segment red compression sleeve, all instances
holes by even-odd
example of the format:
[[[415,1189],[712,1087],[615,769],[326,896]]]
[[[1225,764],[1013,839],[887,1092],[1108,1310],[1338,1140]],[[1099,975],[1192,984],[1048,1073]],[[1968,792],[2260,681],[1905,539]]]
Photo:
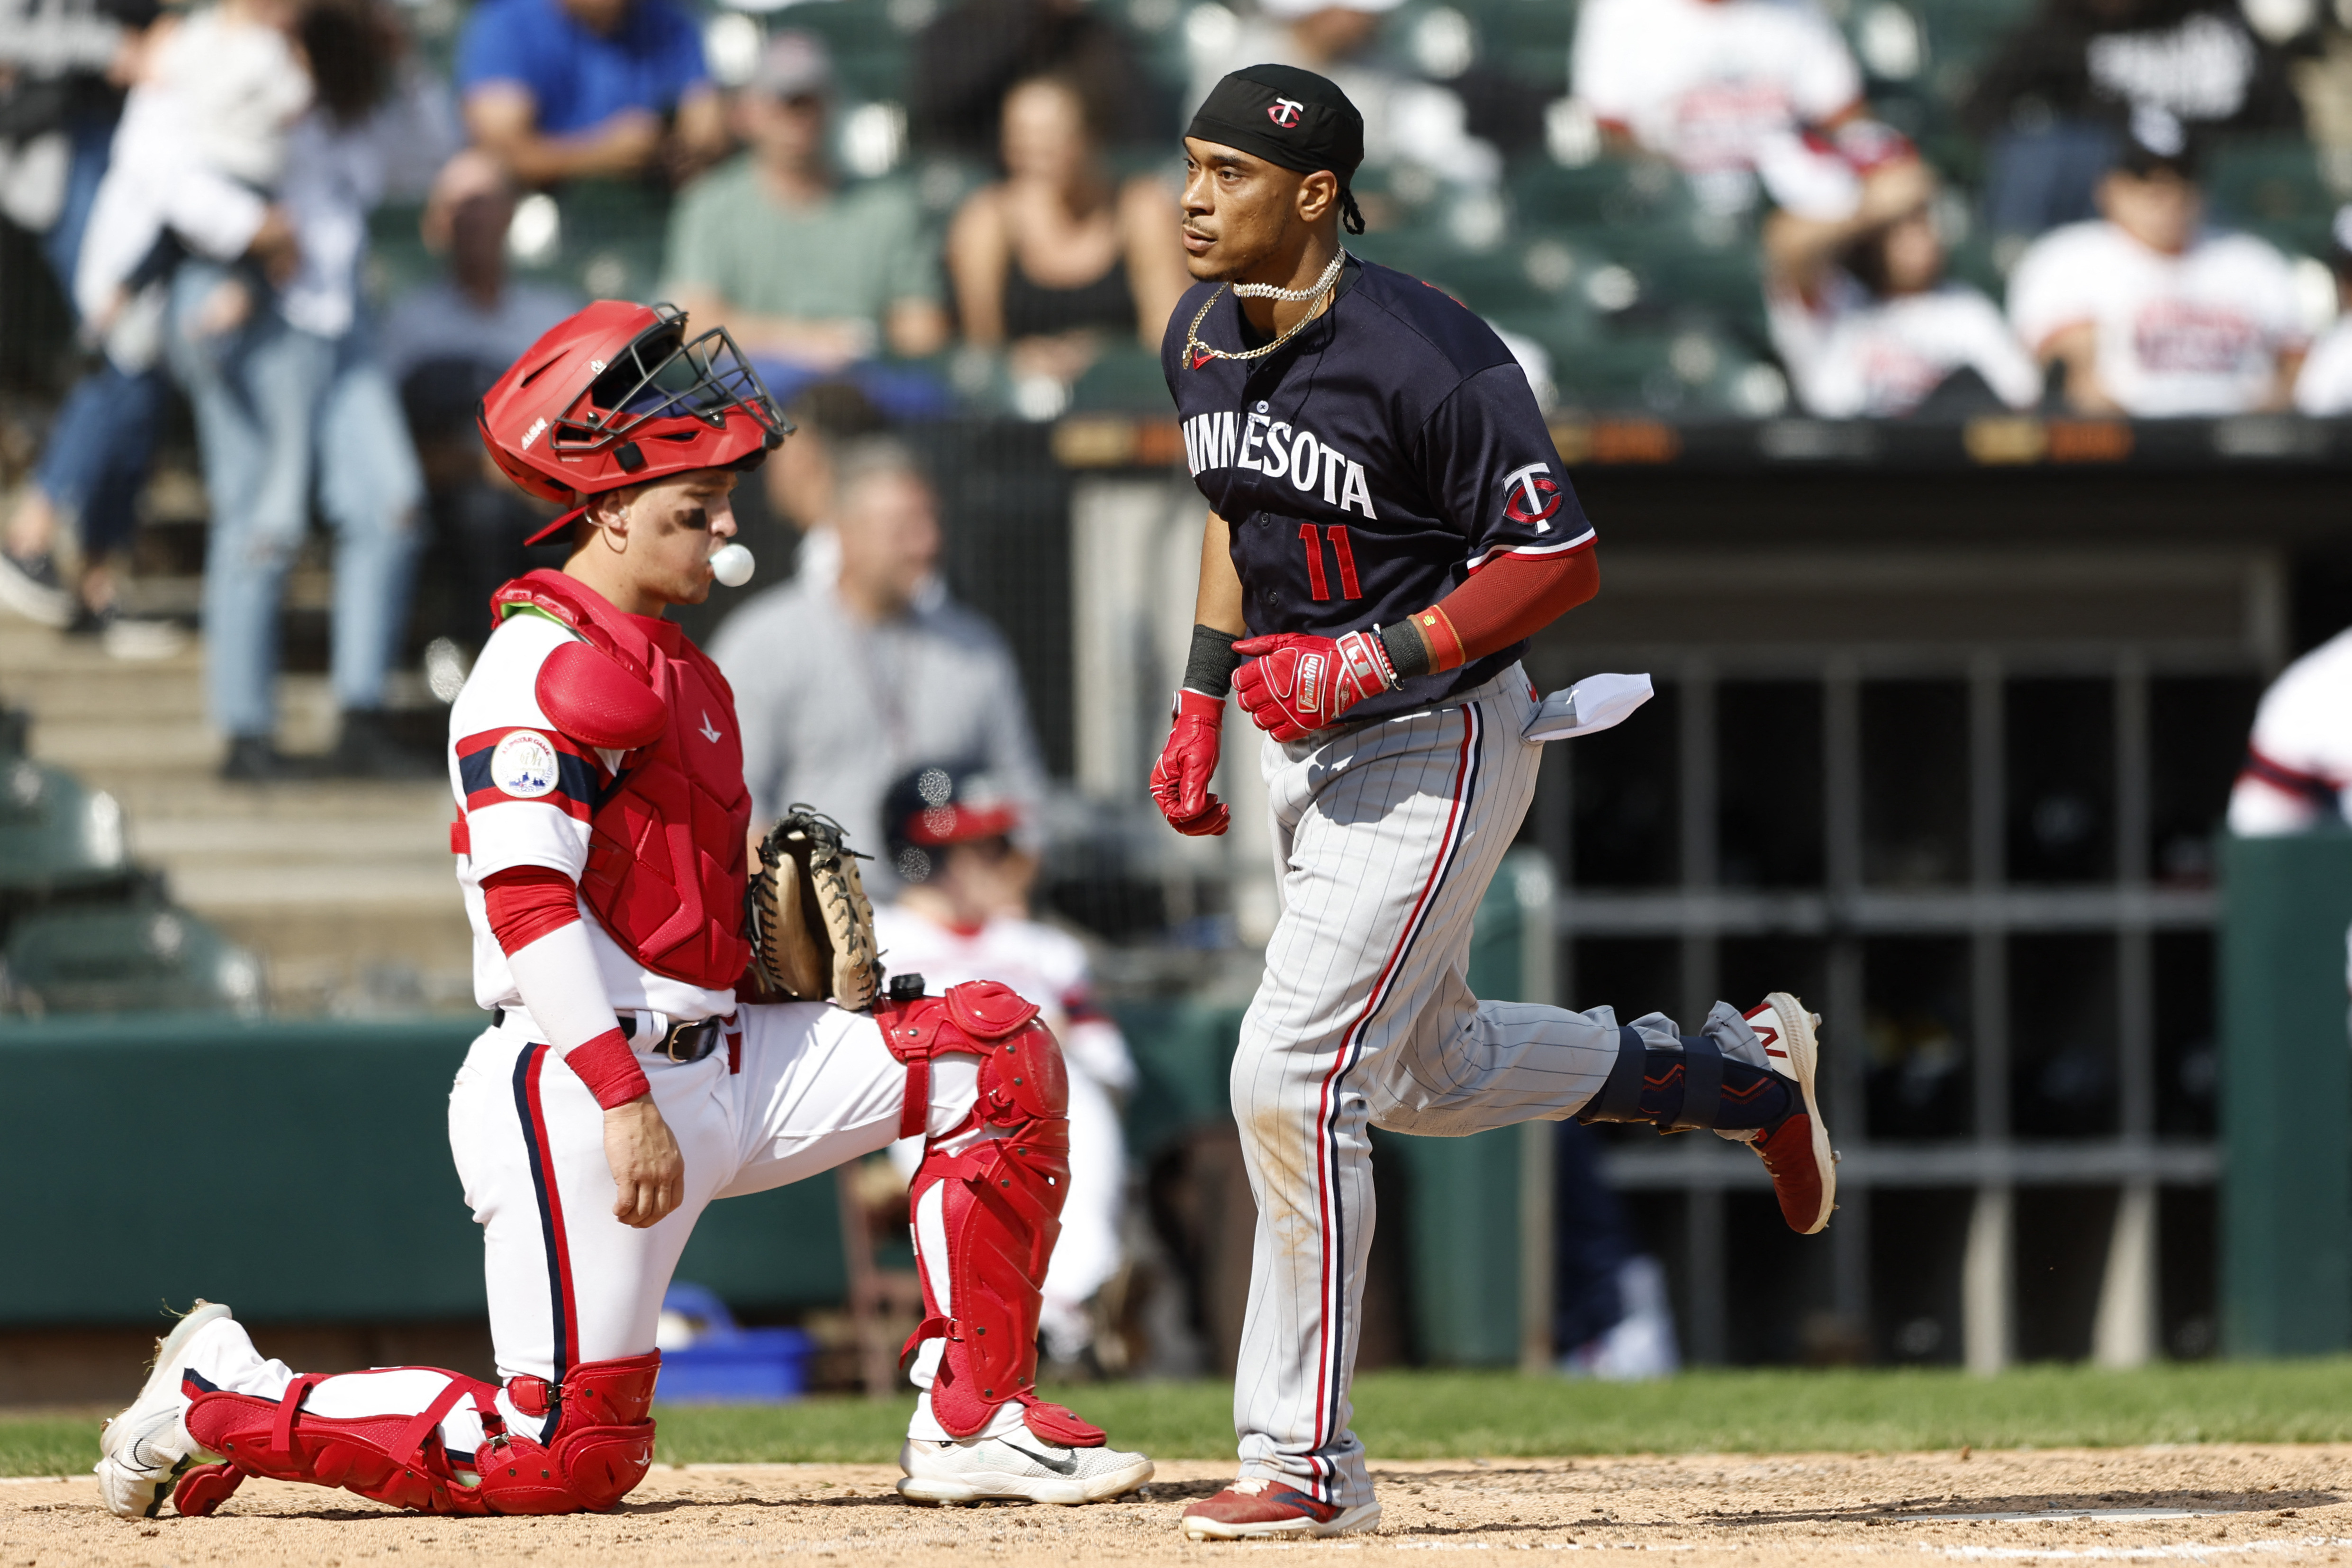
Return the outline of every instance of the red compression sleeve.
[[[551,931],[579,920],[577,886],[572,879],[558,869],[535,866],[519,866],[495,872],[482,881],[489,925],[503,952],[510,955]]]
[[[1590,548],[1548,556],[1501,556],[1486,564],[1435,605],[1411,617],[1431,649],[1433,668],[1451,669],[1506,647],[1529,636],[1592,595],[1598,576]]]

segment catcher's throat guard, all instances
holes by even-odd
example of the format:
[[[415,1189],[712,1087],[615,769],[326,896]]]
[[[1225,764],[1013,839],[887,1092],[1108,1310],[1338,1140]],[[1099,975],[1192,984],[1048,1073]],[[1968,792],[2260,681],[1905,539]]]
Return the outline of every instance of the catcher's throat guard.
[[[961,1054],[981,1058],[977,1100],[967,1123],[928,1145],[910,1188],[910,1204],[917,1214],[938,1188],[947,1250],[945,1281],[936,1278],[937,1260],[922,1258],[926,1318],[907,1342],[906,1355],[935,1338],[946,1342],[929,1394],[933,1415],[949,1434],[964,1438],[984,1431],[1001,1406],[1017,1402],[1028,1428],[1048,1442],[1066,1447],[1099,1447],[1107,1435],[1066,1409],[1037,1398],[1034,1384],[1041,1287],[1056,1241],[1069,1180],[1068,1078],[1058,1042],[1037,1018],[1039,1008],[998,982],[974,982],[950,987],[943,996],[887,999],[875,1009],[887,1047],[909,1068],[901,1137],[928,1131],[931,1064],[940,1056]],[[984,1128],[997,1136],[969,1139]]]
[[[516,1378],[505,1389],[516,1409],[530,1416],[557,1415],[543,1441],[509,1432],[496,1405],[500,1386],[454,1374],[439,1397],[421,1414],[326,1418],[302,1408],[320,1375],[300,1376],[275,1401],[217,1390],[197,1390],[184,1419],[191,1437],[221,1461],[188,1469],[174,1486],[174,1505],[184,1516],[209,1515],[249,1476],[338,1487],[395,1507],[441,1514],[549,1514],[609,1510],[642,1479],[651,1464],[656,1425],[648,1415],[661,1356],[656,1352],[572,1367],[560,1387],[531,1377]],[[487,1437],[473,1454],[451,1455],[437,1435],[442,1419],[465,1402],[473,1405]]]
[[[747,921],[752,943],[756,976],[767,994],[799,1001],[831,1000],[846,1008],[858,1011],[874,1003],[883,977],[874,931],[872,910],[856,863],[861,857],[848,847],[838,824],[804,805],[794,804],[764,838],[747,898]]]

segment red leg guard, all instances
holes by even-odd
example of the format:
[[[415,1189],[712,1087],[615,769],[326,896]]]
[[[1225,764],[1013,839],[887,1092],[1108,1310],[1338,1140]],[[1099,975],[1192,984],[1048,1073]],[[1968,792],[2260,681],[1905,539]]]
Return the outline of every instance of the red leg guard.
[[[345,1418],[318,1416],[301,1408],[320,1375],[300,1376],[276,1402],[218,1391],[198,1394],[185,1416],[191,1436],[227,1463],[192,1469],[174,1491],[182,1513],[208,1514],[247,1475],[341,1488],[397,1507],[438,1514],[560,1513],[608,1510],[643,1478],[651,1464],[655,1425],[647,1416],[659,1363],[658,1352],[574,1367],[560,1390],[536,1379],[518,1379],[514,1402],[527,1413],[542,1414],[560,1404],[563,1414],[547,1445],[508,1434],[494,1406],[498,1386],[455,1375],[441,1395],[421,1414]],[[490,1436],[476,1453],[453,1461],[435,1430],[445,1416],[466,1398],[474,1403]]]
[[[929,1261],[923,1274],[927,1318],[908,1342],[909,1352],[933,1337],[947,1341],[929,1402],[943,1429],[961,1437],[978,1434],[1004,1403],[1019,1402],[1036,1434],[1064,1447],[1101,1445],[1107,1435],[1059,1406],[1043,1403],[1034,1394],[1039,1305],[1068,1184],[1067,1078],[1057,1041],[1035,1018],[1038,1009],[999,984],[973,983],[950,988],[945,996],[883,1006],[876,1013],[891,1050],[910,1067],[908,1123],[917,1127],[929,1098],[929,1060],[940,1055],[970,1054],[982,1058],[971,1127],[1000,1129],[1002,1133],[950,1156],[933,1142],[913,1181],[909,1203],[919,1214],[929,1189],[942,1185],[950,1310],[943,1310]]]

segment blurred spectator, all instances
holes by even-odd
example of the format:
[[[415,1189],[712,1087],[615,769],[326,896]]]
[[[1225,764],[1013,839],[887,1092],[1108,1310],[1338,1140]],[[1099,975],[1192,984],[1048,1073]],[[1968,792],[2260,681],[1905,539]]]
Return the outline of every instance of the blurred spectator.
[[[1754,204],[1759,174],[1780,205],[1834,213],[1853,197],[1810,198],[1802,194],[1820,172],[1804,135],[1856,121],[1863,112],[1861,75],[1838,29],[1807,0],[1587,0],[1580,12],[1571,51],[1571,90],[1612,138],[1671,159],[1689,175],[1701,203],[1716,210],[1740,211]]]
[[[2250,737],[2245,764],[2234,785],[2228,808],[2228,826],[2234,835],[2255,837],[2303,832],[2352,822],[2352,631],[2346,631],[2299,658],[2279,675],[2260,701]]]
[[[1159,180],[1140,175],[1119,184],[1107,174],[1080,90],[1065,78],[1041,76],[1013,88],[1004,108],[1002,152],[1007,177],[973,194],[959,211],[949,232],[947,255],[964,335],[977,345],[1009,346],[1009,362],[1016,377],[1046,376],[1066,387],[1076,381],[1107,343],[1127,342],[1156,351],[1173,307],[1189,283],[1178,237],[1179,215],[1173,195]]]
[[[522,542],[535,526],[535,515],[513,486],[487,462],[474,420],[478,398],[536,340],[585,302],[566,289],[509,279],[504,244],[516,205],[516,193],[498,160],[475,148],[450,158],[433,182],[421,223],[427,249],[447,259],[447,271],[394,300],[378,334],[385,370],[397,387],[423,468],[436,540],[454,560],[454,624],[444,630],[470,648],[478,648],[487,631],[488,594],[527,567]]]
[[[914,142],[924,149],[968,158],[999,143],[999,116],[1007,94],[1022,79],[1045,71],[1060,74],[1081,85],[1088,96],[1090,122],[1114,145],[1160,147],[1177,130],[1172,109],[1124,33],[1084,0],[965,0],[932,21],[916,39],[908,89]]]
[[[1555,1124],[1554,1213],[1560,1218],[1556,1237],[1553,1341],[1561,1373],[1606,1381],[1639,1381],[1672,1375],[1679,1367],[1679,1352],[1663,1270],[1655,1258],[1641,1253],[1624,1207],[1601,1169],[1598,1140],[1592,1131],[1571,1120]]]
[[[1043,773],[1017,671],[1002,636],[982,616],[923,588],[934,580],[942,539],[934,490],[903,447],[877,437],[845,451],[836,468],[834,519],[840,552],[838,571],[829,579],[811,573],[751,598],[726,622],[710,648],[735,691],[755,826],[765,825],[791,802],[808,802],[839,819],[855,846],[872,853],[883,844],[882,798],[892,779],[920,761],[943,756],[968,758],[992,773],[1010,800],[1027,812],[1042,794]],[[881,897],[896,893],[897,876],[878,862],[869,868],[872,886]]]
[[[457,76],[467,128],[474,142],[499,158],[522,185],[542,186],[578,177],[629,178],[660,171],[679,184],[725,153],[729,143],[722,102],[706,70],[699,31],[693,18],[671,0],[486,0],[469,15],[457,49]]]
[[[2352,205],[2339,209],[2333,222],[2330,258],[2339,312],[2336,322],[2313,348],[2295,382],[2294,405],[2299,412],[2316,416],[2338,416],[2352,413]]]
[[[2158,111],[2142,110],[2122,162],[2099,184],[2101,219],[2061,228],[2037,241],[2021,258],[2009,281],[2009,312],[2019,336],[2040,361],[2064,365],[2067,397],[2080,410],[2148,417],[2221,416],[2286,406],[2307,347],[2292,269],[2281,253],[2255,237],[2207,230],[2191,154],[2179,126]]]
[[[230,741],[222,775],[247,782],[284,776],[289,769],[274,746],[278,616],[285,579],[307,530],[314,476],[321,509],[336,533],[331,676],[341,721],[332,770],[361,776],[437,776],[437,763],[398,746],[383,713],[386,672],[403,637],[414,559],[421,541],[422,479],[395,394],[358,318],[358,288],[368,211],[388,193],[424,186],[453,141],[429,83],[399,69],[398,39],[387,15],[364,0],[311,0],[297,24],[318,102],[289,133],[283,201],[299,251],[296,265],[275,268],[276,277],[196,258],[182,263],[173,279],[170,353],[194,409],[211,510],[203,605],[210,717]]]
[[[2041,391],[2042,376],[1997,306],[1979,289],[1944,279],[1945,254],[1933,207],[1937,184],[1925,163],[1911,159],[1881,167],[1866,179],[1855,214],[1843,220],[1812,220],[1785,210],[1772,213],[1764,226],[1768,311],[1774,342],[1804,409],[1822,417],[1897,417],[1919,412],[1966,413],[2032,405]]]
[[[920,973],[933,994],[964,981],[997,980],[1036,1005],[1062,1046],[1069,1071],[1070,1181],[1058,1242],[1044,1282],[1039,1330],[1050,1362],[1084,1365],[1095,1342],[1092,1303],[1122,1267],[1126,1162],[1118,1104],[1136,1084],[1136,1068],[1120,1028],[1093,1003],[1087,948],[1075,936],[1031,918],[1029,899],[1039,869],[1037,858],[1012,840],[1022,814],[1003,788],[984,770],[943,761],[911,768],[889,787],[884,807],[887,860],[903,886],[896,901],[876,910],[877,937],[894,973]],[[910,1179],[924,1142],[916,1136],[892,1146],[893,1163]]]
[[[132,657],[170,652],[184,639],[163,623],[130,621],[119,616],[113,558],[135,530],[134,499],[148,469],[164,389],[159,376],[105,359],[70,391],[50,427],[37,468],[0,537],[0,603],[42,624],[103,635],[109,652]],[[103,178],[127,87],[146,74],[154,48],[172,28],[155,26],[159,12],[152,0],[86,0],[18,12],[0,27],[0,66],[12,77],[0,100],[0,213],[42,237],[42,252],[71,300],[83,237]],[[58,556],[62,529],[74,532],[81,573],[69,589]]]
[[[842,189],[826,151],[833,71],[824,46],[811,35],[787,31],[771,40],[755,74],[738,98],[737,120],[750,151],[698,183],[683,195],[672,217],[665,268],[665,291],[699,323],[724,324],[786,400],[806,381],[887,351],[912,358],[939,351],[948,336],[939,277],[914,195],[899,184],[879,182]]]
[[[767,499],[773,512],[797,532],[795,570],[805,580],[833,581],[839,574],[839,538],[833,523],[838,467],[846,451],[861,440],[883,433],[887,421],[873,401],[853,384],[835,381],[809,385],[785,407],[796,427],[793,436],[761,468]],[[917,591],[916,603],[926,605],[938,586],[935,583]]]
[[[1502,157],[1493,145],[1469,134],[1466,107],[1453,89],[1399,73],[1379,58],[1376,48],[1384,16],[1402,0],[1261,0],[1258,17],[1243,25],[1223,47],[1194,47],[1187,112],[1228,72],[1258,63],[1282,64],[1315,71],[1338,84],[1364,117],[1365,167],[1378,172],[1412,164],[1454,184],[1489,187],[1501,177]]]
[[[156,367],[163,297],[173,268],[185,250],[226,261],[243,257],[282,279],[292,278],[299,248],[291,217],[258,193],[277,184],[286,170],[291,127],[310,103],[311,83],[287,34],[296,14],[288,0],[226,0],[184,23],[151,27],[135,61],[137,72],[75,256],[74,298],[85,336],[100,345],[107,363],[76,387],[56,426],[35,485],[11,522],[0,578],[24,603],[31,587],[52,593],[53,620],[101,635],[110,652],[131,658],[169,653],[184,640],[170,626],[121,616],[115,563],[135,528],[134,500],[146,474],[165,390]],[[75,595],[66,595],[51,553],[61,519],[73,523],[82,549],[83,571]]]
[[[2030,237],[2053,226],[2091,218],[2100,179],[2122,147],[2126,124],[2135,110],[2158,110],[2196,131],[2216,128],[2299,131],[2304,121],[2282,51],[2252,32],[2237,0],[2044,0],[2035,15],[2009,37],[1983,71],[1964,107],[1964,120],[1989,142],[1984,215],[1995,235]]]

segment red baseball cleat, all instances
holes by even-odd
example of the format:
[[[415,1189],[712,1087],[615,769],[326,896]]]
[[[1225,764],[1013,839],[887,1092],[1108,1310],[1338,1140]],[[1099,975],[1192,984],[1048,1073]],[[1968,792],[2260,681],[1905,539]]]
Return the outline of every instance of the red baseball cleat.
[[[1376,1500],[1349,1508],[1321,1502],[1292,1488],[1262,1479],[1242,1479],[1213,1497],[1189,1505],[1180,1521],[1184,1533],[1192,1540],[1232,1540],[1288,1536],[1328,1536],[1376,1530],[1381,1510]]]
[[[1797,997],[1777,991],[1743,1016],[1762,1042],[1769,1065],[1799,1086],[1802,1107],[1748,1141],[1770,1173],[1784,1219],[1799,1234],[1814,1235],[1824,1229],[1834,1208],[1836,1159],[1816,1100],[1819,1016],[1807,1011]]]

